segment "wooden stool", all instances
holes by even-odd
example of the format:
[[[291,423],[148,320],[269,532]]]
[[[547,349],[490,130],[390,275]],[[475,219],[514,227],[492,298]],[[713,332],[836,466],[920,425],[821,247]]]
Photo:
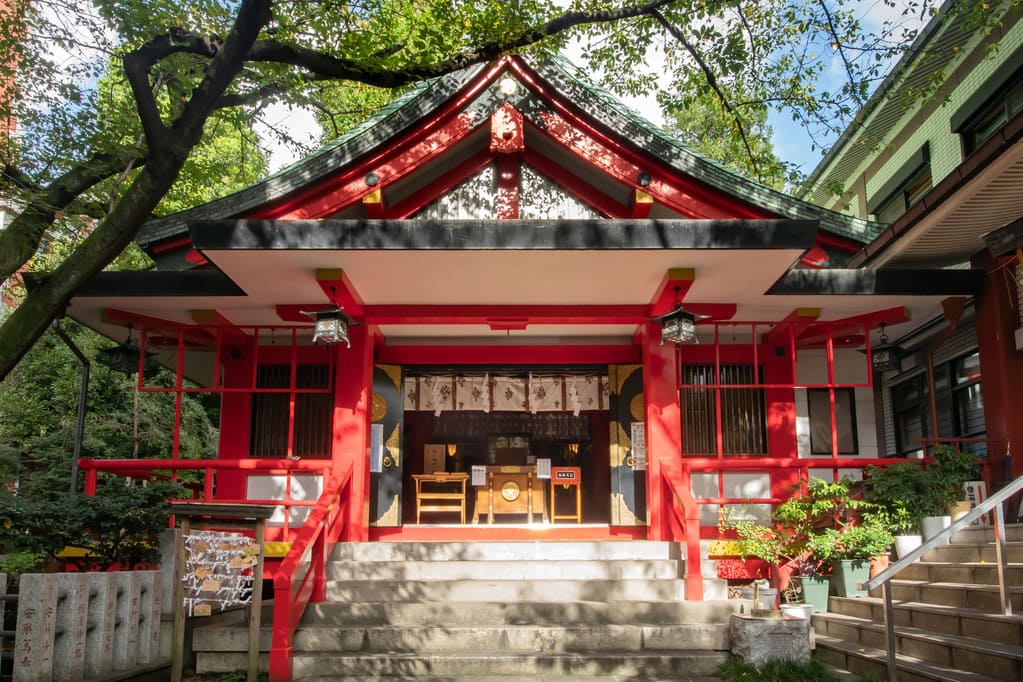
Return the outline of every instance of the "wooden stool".
[[[458,512],[460,516],[460,523],[465,524],[466,518],[466,484],[469,477],[468,473],[446,473],[439,472],[431,474],[416,474],[412,476],[416,484],[416,523],[420,524],[421,512]]]
[[[581,524],[582,519],[581,504],[581,467],[552,467],[550,483],[550,515],[552,523],[556,523],[560,519],[574,519],[577,524]],[[575,513],[558,515],[556,509],[556,488],[559,484],[566,489],[570,487],[575,487]]]

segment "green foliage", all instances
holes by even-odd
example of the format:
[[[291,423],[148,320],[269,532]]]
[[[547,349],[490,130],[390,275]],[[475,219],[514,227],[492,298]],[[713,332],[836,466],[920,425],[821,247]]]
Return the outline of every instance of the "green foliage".
[[[932,462],[928,464],[927,470],[931,476],[936,493],[942,499],[942,509],[965,499],[965,494],[962,486],[965,482],[979,478],[979,468],[974,454],[968,450],[958,451],[950,445],[940,444],[931,448],[930,454],[933,458]]]
[[[19,496],[31,499],[45,499],[54,491],[67,491],[69,487],[80,379],[80,365],[66,345],[53,334],[47,334],[33,348],[13,372],[0,385],[0,474],[5,482],[17,486]],[[170,457],[174,428],[174,395],[170,393],[137,392],[136,379],[110,370],[96,361],[91,366],[82,456],[95,458]],[[183,458],[207,458],[215,456],[218,442],[219,402],[214,394],[188,394],[183,396],[179,454]],[[87,357],[95,358],[100,348],[112,346],[111,342],[65,319],[62,324]],[[148,382],[153,385],[172,386],[174,378],[166,369]]]
[[[820,479],[812,479],[795,488],[791,497],[773,509],[770,526],[764,526],[752,520],[725,520],[721,527],[734,530],[743,547],[743,557],[754,556],[772,564],[790,564],[797,575],[812,575],[819,571],[822,563],[841,558],[865,558],[886,553],[893,541],[888,526],[890,519],[879,506],[855,497],[853,490],[854,482],[847,479],[831,482]]]
[[[726,682],[838,682],[839,678],[830,668],[817,659],[811,659],[809,663],[798,663],[790,661],[770,661],[765,665],[759,668],[737,658],[731,658],[720,666],[719,673]]]
[[[7,493],[0,495],[0,548],[7,551],[41,554],[51,560],[67,546],[88,550],[91,560],[103,569],[116,564],[127,567],[142,563],[155,563],[159,557],[158,534],[168,526],[169,515],[167,499],[182,496],[179,486],[164,482],[150,482],[145,485],[127,485],[120,481],[100,487],[95,497],[59,492],[52,493],[46,498],[33,499]]]
[[[916,462],[899,462],[886,467],[870,466],[865,471],[864,495],[867,499],[883,508],[889,516],[894,531],[918,531],[923,517],[945,515],[947,507],[964,499],[963,482],[977,479],[979,472],[975,456],[969,451],[958,452],[953,446],[941,444],[931,449],[933,461],[926,466]]]
[[[36,572],[43,566],[47,559],[47,555],[41,552],[23,551],[14,551],[3,554],[3,559],[0,563],[0,572],[5,573],[11,582],[17,581],[18,577],[24,573]]]
[[[936,514],[936,499],[928,472],[917,462],[899,462],[885,467],[871,466],[865,469],[864,497],[882,507],[892,516],[894,531],[908,533],[919,532],[923,517]]]
[[[774,152],[771,141],[772,131],[767,124],[768,108],[762,104],[750,105],[739,111],[728,111],[716,93],[710,92],[683,99],[663,92],[659,96],[659,101],[671,120],[668,130],[690,148],[731,169],[777,190],[784,189],[790,177],[788,167]]]

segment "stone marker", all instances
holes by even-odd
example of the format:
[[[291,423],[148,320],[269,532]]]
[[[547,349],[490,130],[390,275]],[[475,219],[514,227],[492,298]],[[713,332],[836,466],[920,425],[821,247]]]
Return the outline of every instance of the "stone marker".
[[[806,663],[810,662],[810,621],[802,618],[760,618],[739,614],[732,614],[729,625],[729,632],[731,643],[731,653],[751,665],[758,667],[765,665],[769,660],[779,660]]]

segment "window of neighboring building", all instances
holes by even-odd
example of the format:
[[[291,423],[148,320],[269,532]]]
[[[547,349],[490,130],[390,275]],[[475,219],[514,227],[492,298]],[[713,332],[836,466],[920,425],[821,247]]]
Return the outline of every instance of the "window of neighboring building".
[[[329,387],[329,367],[325,365],[297,365],[295,379],[295,392],[259,392],[258,389],[288,389],[290,385],[291,365],[261,365],[257,372],[257,392],[253,393],[250,454],[256,457],[284,457],[288,455],[289,426],[293,434],[292,455],[300,457],[329,457],[332,434],[332,397],[330,393],[301,393],[303,389],[325,389]],[[294,416],[290,415],[292,398],[294,402]]]
[[[983,438],[986,432],[983,411],[979,354],[975,351],[946,363],[937,364],[934,369],[938,436],[945,438]],[[897,455],[904,456],[921,451],[919,439],[931,437],[931,418],[926,374],[920,374],[891,388],[892,406]],[[981,442],[964,446],[979,455],[986,454],[986,448]]]
[[[893,417],[897,455],[906,456],[921,451],[919,440],[929,435],[929,409],[927,395],[927,383],[925,375],[919,375],[909,380],[899,383],[891,389]]]
[[[830,403],[830,393],[828,389],[807,389],[810,429],[811,454],[832,454],[832,425]],[[835,425],[838,448],[838,454],[858,454],[858,442],[856,428],[855,401],[854,388],[835,388],[834,392],[835,398]]]
[[[753,365],[720,365],[720,388],[682,388],[681,395],[683,451],[689,455],[716,455],[718,426],[716,396],[720,392],[722,451],[724,455],[767,454],[765,397],[763,389],[754,387],[732,388],[726,385],[747,385],[757,383]],[[715,384],[714,365],[684,365],[682,371],[682,383],[690,386]]]
[[[999,90],[995,97],[988,100],[982,105],[958,127],[957,132],[962,136],[963,152],[967,156],[985,143],[996,132],[1023,108],[1023,71],[1017,71]]]
[[[878,221],[888,223],[893,222],[922,198],[930,189],[932,185],[931,167],[927,164],[916,169],[891,195],[875,208],[874,213]]]

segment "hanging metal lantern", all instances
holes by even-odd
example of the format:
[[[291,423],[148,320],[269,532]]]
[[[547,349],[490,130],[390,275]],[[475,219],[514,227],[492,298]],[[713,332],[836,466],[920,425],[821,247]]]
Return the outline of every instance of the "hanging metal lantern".
[[[313,343],[322,343],[326,344],[343,343],[350,349],[349,326],[352,320],[336,305],[329,310],[310,314],[315,317],[315,325],[314,334],[312,339]]]
[[[114,348],[102,349],[98,352],[97,359],[103,364],[113,370],[128,375],[137,373],[140,361],[140,349],[133,344],[131,338],[131,327],[129,327],[127,339]]]
[[[650,320],[660,322],[661,326],[661,345],[668,343],[679,344],[696,342],[697,338],[695,322],[697,318],[694,314],[684,310],[680,304],[676,304],[672,311]]]
[[[872,364],[875,371],[901,371],[901,365],[902,349],[896,344],[890,343],[885,331],[885,324],[882,323],[879,343],[871,349],[872,357]]]

